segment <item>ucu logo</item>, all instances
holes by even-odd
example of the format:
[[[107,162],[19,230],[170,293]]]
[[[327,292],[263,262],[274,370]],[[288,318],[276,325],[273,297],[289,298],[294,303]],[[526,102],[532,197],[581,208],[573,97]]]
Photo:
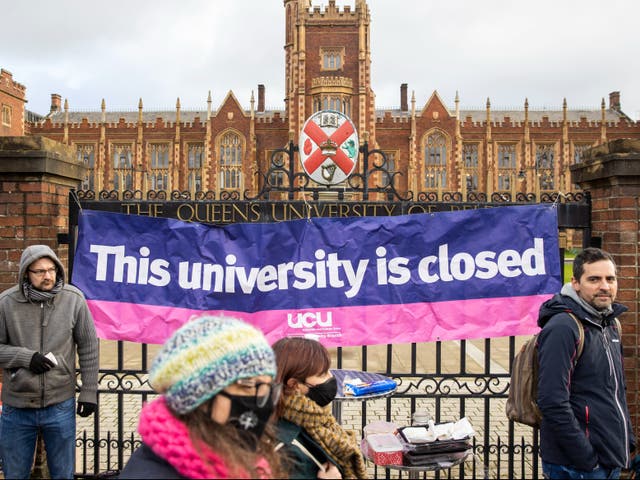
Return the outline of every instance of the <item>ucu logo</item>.
[[[287,315],[288,327],[300,329],[303,328],[309,328],[317,326],[322,327],[332,327],[332,312],[326,312],[324,320],[322,312],[308,312],[306,313],[298,313],[297,315],[289,314]]]

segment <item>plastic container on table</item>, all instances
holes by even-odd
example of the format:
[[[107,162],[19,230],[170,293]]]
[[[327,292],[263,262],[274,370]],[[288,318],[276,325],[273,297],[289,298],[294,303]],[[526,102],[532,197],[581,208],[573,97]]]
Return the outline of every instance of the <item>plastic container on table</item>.
[[[379,434],[372,434],[363,439],[361,444],[364,454],[369,458],[377,465],[383,466],[390,465],[403,465],[403,446],[399,439],[392,433],[381,433]]]

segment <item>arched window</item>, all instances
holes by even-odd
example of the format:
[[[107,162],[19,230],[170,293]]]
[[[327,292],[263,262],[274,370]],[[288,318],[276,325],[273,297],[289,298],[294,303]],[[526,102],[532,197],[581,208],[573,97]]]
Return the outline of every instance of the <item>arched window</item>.
[[[188,190],[192,193],[203,190],[202,185],[202,172],[204,152],[204,145],[200,143],[196,144],[188,144]]]
[[[549,191],[555,189],[554,180],[555,159],[554,144],[541,144],[536,146],[536,161],[535,168],[539,184],[539,189]]]
[[[578,164],[582,163],[583,155],[584,157],[584,152],[588,149],[592,147],[592,145],[588,143],[584,143],[586,144],[574,144],[573,149],[574,147],[574,164]]]
[[[129,190],[133,190],[132,151],[130,144],[114,144],[112,148],[112,158],[114,170],[113,182],[114,184],[114,190],[120,191]]]
[[[424,152],[425,172],[425,188],[430,189],[447,188],[447,174],[446,170],[447,160],[447,146],[446,137],[440,132],[436,131],[428,135],[426,139]]]
[[[314,96],[312,103],[314,113],[321,110],[333,110],[341,112],[348,116],[351,116],[351,99],[350,95],[332,94],[333,95],[323,94]]]
[[[271,172],[268,180],[269,186],[274,187],[285,187],[285,176],[283,171],[277,170]],[[267,151],[267,158],[269,165],[273,165],[273,161],[277,165],[285,165],[285,155],[283,152],[279,152]],[[284,148],[288,147],[285,144]]]
[[[150,188],[153,190],[164,190],[168,189],[169,153],[169,144],[165,143],[160,143],[156,144],[149,144],[150,154],[151,175],[150,179],[151,183]]]
[[[242,141],[239,135],[233,132],[228,132],[222,138],[220,142],[220,189],[242,189],[242,169],[243,147]]]
[[[321,61],[321,66],[322,70],[334,71],[342,69],[343,65],[344,47],[335,48],[327,47],[321,47],[320,51]]]
[[[86,169],[86,174],[82,181],[81,186],[82,190],[94,190],[94,179],[95,157],[95,145],[91,144],[78,144],[76,147],[76,157],[79,162],[82,162]]]
[[[393,175],[396,169],[396,151],[385,151],[386,163],[383,168],[387,171],[383,171],[382,178],[382,186],[391,186],[391,182],[393,181]]]
[[[515,186],[517,158],[516,153],[516,144],[498,144],[498,186],[497,190],[502,191],[511,191]]]
[[[11,107],[7,105],[2,105],[2,124],[7,127],[11,127],[12,111]]]
[[[478,143],[464,143],[462,150],[463,163],[464,163],[466,179],[465,178],[467,191],[476,191],[479,187],[479,170],[478,147]]]

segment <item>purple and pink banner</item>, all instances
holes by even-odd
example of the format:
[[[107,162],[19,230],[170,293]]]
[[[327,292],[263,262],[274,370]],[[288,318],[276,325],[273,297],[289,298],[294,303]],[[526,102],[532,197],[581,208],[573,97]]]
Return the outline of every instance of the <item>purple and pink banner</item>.
[[[236,316],[260,328],[272,342],[284,336],[308,336],[320,340],[326,347],[453,340],[529,334],[536,332],[538,306],[561,288],[556,207],[552,205],[532,205],[386,217],[316,218],[268,224],[235,224],[222,227],[167,219],[85,210],[80,213],[78,242],[74,260],[73,283],[85,293],[100,338],[147,343],[163,343],[171,333],[193,316],[205,313]]]

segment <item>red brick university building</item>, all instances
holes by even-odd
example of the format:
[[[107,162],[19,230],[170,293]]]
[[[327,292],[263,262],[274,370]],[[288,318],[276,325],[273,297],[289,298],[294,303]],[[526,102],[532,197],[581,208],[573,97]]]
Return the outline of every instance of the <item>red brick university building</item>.
[[[566,192],[576,189],[570,182],[569,165],[580,163],[584,149],[620,138],[640,138],[640,123],[632,121],[621,109],[620,92],[610,92],[607,105],[603,97],[600,108],[589,110],[572,110],[566,102],[556,110],[530,108],[526,99],[519,110],[493,110],[488,98],[484,110],[462,110],[458,97],[450,106],[435,91],[426,99],[409,98],[408,84],[399,84],[399,108],[377,110],[371,85],[370,10],[365,0],[358,0],[353,9],[330,0],[326,9],[310,5],[312,0],[284,0],[286,93],[282,109],[266,110],[266,86],[259,85],[246,110],[231,89],[220,105],[212,105],[210,92],[200,111],[181,110],[179,98],[173,111],[146,111],[142,99],[128,111],[110,111],[104,99],[99,111],[74,111],[59,94],[52,94],[50,112],[42,117],[19,111],[24,102],[16,101],[25,90],[3,70],[0,97],[2,105],[2,135],[8,135],[21,125],[20,116],[24,116],[26,133],[44,136],[73,147],[89,170],[81,188],[91,190],[141,190],[143,197],[149,189],[187,192],[210,191],[218,198],[222,189],[256,194],[262,186],[256,172],[267,172],[274,149],[285,147],[291,138],[296,144],[303,123],[314,111],[330,109],[339,110],[353,119],[361,141],[386,152],[388,170],[401,172],[396,187],[399,192],[433,192],[440,197],[445,192],[480,193],[507,192],[515,198],[517,192],[541,193]],[[9,111],[15,120],[6,122]]]

